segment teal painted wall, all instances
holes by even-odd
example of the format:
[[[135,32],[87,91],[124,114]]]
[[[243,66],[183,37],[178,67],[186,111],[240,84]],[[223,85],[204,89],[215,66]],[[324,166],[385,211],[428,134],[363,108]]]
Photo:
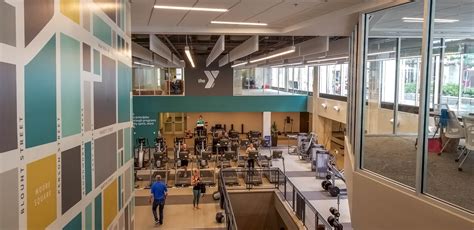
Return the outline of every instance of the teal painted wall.
[[[60,45],[61,59],[61,92],[62,136],[65,137],[81,133],[81,77],[80,70],[81,72],[80,59],[80,44],[77,40],[62,33],[60,36],[61,47]]]
[[[192,96],[135,96],[133,99],[133,106],[135,115],[139,113],[151,112],[155,113],[166,112],[262,112],[266,111],[273,112],[307,112],[307,96]]]
[[[158,114],[162,112],[307,112],[307,96],[191,96],[133,96],[133,109],[134,117],[147,117],[151,119],[157,119],[156,123],[152,125],[138,125],[134,122],[133,138],[132,143],[139,137],[145,137],[149,139],[150,144],[154,143],[154,138],[159,129]]]
[[[45,144],[56,141],[57,124],[56,87],[56,35],[53,35],[50,39],[39,52],[25,67],[24,85],[25,85],[24,93],[25,101],[25,125],[26,147],[29,148]]]

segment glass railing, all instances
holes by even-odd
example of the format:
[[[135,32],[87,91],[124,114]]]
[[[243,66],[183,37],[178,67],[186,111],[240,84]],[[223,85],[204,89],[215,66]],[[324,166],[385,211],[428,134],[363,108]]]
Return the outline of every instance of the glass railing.
[[[299,219],[308,230],[334,229],[330,225],[324,218],[315,208],[303,194],[289,179],[279,168],[262,168],[254,169],[254,173],[248,173],[248,170],[241,168],[222,169],[219,174],[218,187],[221,197],[221,208],[225,210],[226,225],[227,229],[237,229],[237,225],[231,203],[229,197],[228,191],[226,187],[227,184],[232,184],[232,182],[226,180],[225,174],[232,172],[237,176],[244,175],[244,179],[245,187],[239,187],[248,190],[255,189],[272,189],[279,193],[284,201],[286,201],[294,215]],[[254,182],[259,181],[253,177],[262,177],[262,175],[266,177],[270,183],[258,185]],[[240,188],[233,185],[232,190],[238,189]]]

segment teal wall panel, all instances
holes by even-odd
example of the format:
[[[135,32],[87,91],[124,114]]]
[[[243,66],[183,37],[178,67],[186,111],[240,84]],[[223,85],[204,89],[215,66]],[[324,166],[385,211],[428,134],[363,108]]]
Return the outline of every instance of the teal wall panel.
[[[131,128],[126,128],[124,131],[124,164],[126,164],[132,157],[132,143],[133,143],[131,139]]]
[[[94,49],[93,54],[93,70],[94,74],[99,75],[101,74],[101,62],[100,58],[101,56],[99,51]]]
[[[96,196],[94,204],[94,215],[95,225],[94,223],[95,229],[102,229],[102,195],[100,192],[100,194]]]
[[[85,230],[92,230],[92,203],[91,203],[86,207],[85,212]]]
[[[87,194],[92,191],[92,155],[91,142],[87,142],[84,146],[85,150],[85,188],[86,194]]]
[[[130,121],[130,105],[131,103],[130,94],[132,86],[130,75],[131,77],[131,68],[124,64],[118,61],[118,122],[126,122]]]
[[[81,103],[80,80],[80,73],[81,69],[80,64],[80,42],[68,36],[61,33],[60,38],[61,47],[60,45],[61,71],[61,110],[62,136],[65,137],[81,133]]]
[[[194,97],[186,96],[182,97],[178,96],[169,97],[161,96],[133,96],[134,114],[140,114],[146,112],[152,112],[156,113],[163,112],[262,112],[266,111],[273,112],[307,112],[307,96],[192,96]]]
[[[56,35],[54,35],[44,46],[39,52],[25,67],[25,80],[24,84],[25,90],[25,125],[26,147],[28,148],[56,141],[56,120],[57,116],[56,95]]]
[[[82,229],[82,214],[80,213],[72,219],[67,225],[63,227],[63,230],[75,230]]]
[[[112,31],[111,27],[98,16],[95,14],[93,14],[93,35],[107,44],[111,46],[112,44]]]

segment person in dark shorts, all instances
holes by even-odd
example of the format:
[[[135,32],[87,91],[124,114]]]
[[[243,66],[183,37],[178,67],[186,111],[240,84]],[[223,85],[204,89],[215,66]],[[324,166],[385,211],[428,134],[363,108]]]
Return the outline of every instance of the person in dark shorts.
[[[151,187],[151,193],[150,197],[149,202],[152,203],[152,210],[154,218],[155,224],[159,224],[162,225],[163,223],[163,214],[165,202],[166,198],[168,194],[167,191],[167,187],[161,180],[161,176],[157,174],[156,179],[156,180]],[[159,208],[159,218],[158,218],[156,210],[158,206]]]

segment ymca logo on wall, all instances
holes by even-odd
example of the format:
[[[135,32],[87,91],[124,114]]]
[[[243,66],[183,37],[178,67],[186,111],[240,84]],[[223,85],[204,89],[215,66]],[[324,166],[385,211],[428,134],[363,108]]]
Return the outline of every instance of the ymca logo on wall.
[[[208,89],[213,88],[215,84],[215,80],[216,80],[219,73],[219,71],[218,70],[212,71],[206,71],[208,70],[204,71],[204,72],[208,79],[207,83],[206,83],[205,88]],[[198,79],[198,83],[205,83],[206,81],[203,79]]]

